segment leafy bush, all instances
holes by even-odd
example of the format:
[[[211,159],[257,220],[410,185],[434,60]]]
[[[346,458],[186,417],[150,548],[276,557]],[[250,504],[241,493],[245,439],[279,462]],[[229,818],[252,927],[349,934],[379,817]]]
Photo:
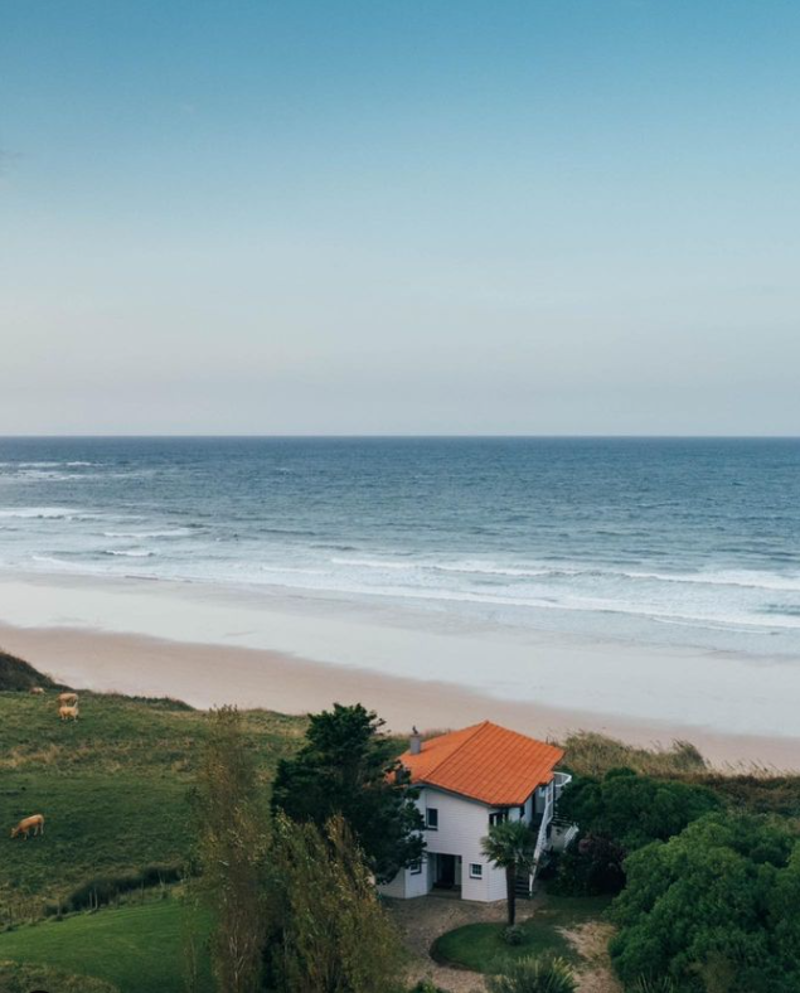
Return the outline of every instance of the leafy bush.
[[[523,928],[519,925],[507,925],[502,932],[502,938],[509,946],[518,946],[522,944],[525,938],[525,933]]]
[[[626,884],[623,864],[626,854],[625,850],[618,844],[602,836],[588,834],[570,847],[560,858],[557,865],[557,876],[549,889],[554,892],[564,895],[582,895],[597,896],[605,894],[618,894]]]
[[[427,978],[419,981],[408,993],[445,993],[447,992],[436,986],[432,980]]]
[[[625,862],[627,885],[612,905],[612,915],[620,929],[610,945],[612,960],[622,980],[631,986],[645,975],[654,982],[671,978],[677,991],[703,991],[707,993],[798,993],[800,981],[800,842],[790,826],[758,817],[713,813],[693,822],[679,835],[666,842],[657,841],[630,855]]]
[[[134,872],[113,876],[102,876],[94,877],[75,889],[60,903],[47,903],[46,911],[50,915],[97,908],[110,903],[123,894],[136,890],[151,888],[179,881],[182,874],[180,868],[175,866],[151,865]]]
[[[488,979],[488,988],[491,993],[573,993],[577,988],[577,982],[572,970],[564,959],[547,956],[533,957],[528,956],[509,964],[500,975]]]
[[[602,780],[588,778],[575,780],[565,791],[559,806],[559,815],[580,825],[582,832],[606,838],[630,852],[655,840],[665,840],[679,833],[691,822],[723,805],[713,792],[705,787],[640,775],[629,769],[610,770]]]

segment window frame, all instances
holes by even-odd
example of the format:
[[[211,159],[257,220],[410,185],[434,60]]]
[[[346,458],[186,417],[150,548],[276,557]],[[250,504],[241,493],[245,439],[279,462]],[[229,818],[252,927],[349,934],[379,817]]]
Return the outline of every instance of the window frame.
[[[438,807],[426,807],[426,814],[425,818],[426,830],[434,831],[438,831],[439,825],[438,815],[439,811]],[[433,812],[435,823],[431,824],[430,817]]]
[[[479,863],[469,863],[469,878],[477,880],[483,880],[483,864]],[[477,873],[473,870],[478,870]]]

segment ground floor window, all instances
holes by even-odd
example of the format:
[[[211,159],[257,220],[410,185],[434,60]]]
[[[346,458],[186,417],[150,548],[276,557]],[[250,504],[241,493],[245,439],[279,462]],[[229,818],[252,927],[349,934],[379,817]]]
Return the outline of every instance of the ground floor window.
[[[471,863],[469,867],[469,872],[470,878],[477,879],[482,879],[483,866],[480,864]]]
[[[422,865],[421,861],[417,861],[412,863],[409,867],[410,874],[420,874],[422,871]]]

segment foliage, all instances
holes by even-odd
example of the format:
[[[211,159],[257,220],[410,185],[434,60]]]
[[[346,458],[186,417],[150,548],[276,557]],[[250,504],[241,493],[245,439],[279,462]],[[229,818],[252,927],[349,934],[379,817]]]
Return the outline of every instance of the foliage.
[[[333,710],[311,716],[305,743],[296,756],[280,762],[273,789],[273,809],[282,811],[298,822],[313,822],[320,828],[334,815],[341,814],[350,826],[379,881],[390,881],[399,869],[420,860],[424,845],[420,832],[423,827],[422,818],[414,802],[416,791],[403,784],[394,741],[382,733],[383,721],[360,705],[346,706],[335,704]]]
[[[220,993],[254,993],[259,989],[267,919],[266,886],[266,813],[262,806],[253,753],[242,733],[241,718],[236,708],[226,707],[210,714],[211,730],[201,762],[196,799],[199,833],[197,856],[201,873],[198,885],[199,896],[212,911],[214,923],[211,942],[212,966]]]
[[[509,964],[499,976],[491,977],[487,983],[490,993],[574,993],[578,986],[573,971],[564,959],[548,956],[540,957],[525,957]]]
[[[515,924],[504,927],[501,933],[503,939],[509,946],[519,946],[524,942],[525,934],[524,929],[519,925]]]
[[[334,816],[322,830],[311,822],[297,823],[280,813],[276,818],[274,847],[272,852],[273,886],[279,905],[280,942],[274,956],[276,984],[283,993],[386,993],[399,988],[400,948],[398,939],[376,895],[373,877],[353,836],[341,815]]]
[[[150,865],[137,870],[118,875],[92,877],[71,892],[63,901],[46,905],[45,912],[47,915],[68,913],[86,909],[92,910],[111,903],[124,894],[138,890],[145,890],[177,882],[181,879],[182,873],[180,866],[168,866]]]
[[[571,961],[579,961],[577,951],[563,933],[591,920],[595,920],[603,914],[609,905],[608,898],[578,898],[553,896],[548,893],[544,905],[537,908],[534,914],[517,926],[523,931],[522,945],[510,946],[503,939],[504,924],[496,923],[484,923],[465,925],[440,936],[434,943],[431,953],[437,962],[484,973],[497,973],[509,960],[545,953],[551,953]]]
[[[71,975],[42,966],[10,962],[0,962],[0,989],[5,993],[29,993],[33,990],[45,990],[49,993],[119,993],[117,988],[103,981],[85,976]]]
[[[515,887],[517,874],[530,872],[533,866],[537,837],[536,833],[526,822],[519,820],[499,823],[490,827],[489,834],[481,840],[481,852],[498,868],[505,870],[507,898],[508,922],[509,926],[514,925],[516,916],[516,894]]]
[[[613,962],[623,981],[632,984],[641,977],[673,980],[677,990],[711,993],[795,993],[800,986],[800,842],[788,825],[761,818],[716,812],[693,822],[679,835],[666,842],[657,841],[629,856],[625,864],[628,883],[613,905],[613,917],[621,929],[610,945]]]
[[[681,831],[695,819],[722,805],[717,797],[705,787],[640,775],[628,769],[610,770],[601,780],[577,777],[565,790],[559,805],[559,815],[580,825],[582,832],[610,839],[629,852],[658,839],[665,840]]]
[[[627,768],[646,776],[681,779],[688,775],[704,773],[707,769],[707,763],[697,748],[690,742],[675,740],[669,748],[643,748],[631,745],[595,732],[582,731],[569,736],[562,744],[566,752],[566,764],[576,776],[600,778],[612,769]]]
[[[579,895],[596,896],[604,894],[616,894],[622,889],[625,883],[623,864],[626,852],[618,843],[599,835],[586,834],[561,855],[557,863],[557,875],[551,886],[552,890],[563,895]]]
[[[17,960],[32,966],[44,966],[82,975],[87,974],[112,985],[124,993],[176,993],[183,988],[181,945],[185,909],[180,900],[172,898],[165,900],[104,910],[93,914],[76,914],[59,921],[51,920],[0,934],[0,960]],[[205,946],[209,928],[208,913],[200,912],[191,922],[203,952],[199,964],[196,993],[211,993],[212,983]],[[90,985],[65,988],[64,993],[96,993]],[[60,993],[58,986],[51,987],[45,984],[41,988],[52,993]]]

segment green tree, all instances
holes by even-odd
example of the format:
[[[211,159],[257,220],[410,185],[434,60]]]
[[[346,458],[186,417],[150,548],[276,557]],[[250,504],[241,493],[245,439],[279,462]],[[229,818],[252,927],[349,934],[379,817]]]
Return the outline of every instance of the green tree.
[[[194,800],[198,823],[197,861],[200,874],[195,886],[195,896],[212,909],[214,924],[211,943],[212,966],[218,989],[223,993],[255,993],[259,988],[267,919],[266,862],[268,818],[262,804],[252,752],[242,732],[240,715],[235,708],[226,707],[210,715],[211,729],[201,760]]]
[[[655,840],[665,840],[681,832],[689,823],[710,812],[721,808],[721,802],[709,788],[641,775],[627,769],[609,771],[602,779],[577,778],[564,792],[559,803],[559,816],[577,823],[583,833],[607,838],[630,852]]]
[[[800,897],[800,844],[789,826],[761,818],[714,812],[692,823],[682,833],[665,842],[657,841],[631,854],[624,863],[628,882],[611,909],[619,930],[610,946],[613,963],[623,981],[632,985],[642,976],[654,981],[670,978],[679,992],[698,990],[704,993],[795,993],[800,987],[800,931],[797,908]]]
[[[524,821],[507,821],[491,827],[488,835],[481,840],[482,852],[497,867],[505,870],[507,895],[508,922],[509,926],[514,926],[516,914],[516,879],[518,874],[531,871],[533,865],[537,835]]]
[[[509,963],[500,975],[492,977],[488,980],[489,993],[573,993],[577,988],[577,982],[574,973],[564,959],[544,955],[539,957],[525,957]]]
[[[310,822],[298,823],[279,813],[275,823],[275,842],[272,853],[275,892],[279,899],[281,936],[275,951],[275,982],[280,993],[391,993],[399,988],[399,976],[402,958],[397,936],[376,895],[373,877],[346,823],[340,815],[334,816],[322,830]]]
[[[312,715],[304,744],[296,756],[279,764],[272,795],[273,811],[282,811],[297,822],[312,822],[321,828],[334,815],[341,814],[352,830],[379,882],[389,881],[402,868],[419,860],[423,852],[422,819],[415,803],[417,792],[403,781],[400,765],[395,756],[395,744],[382,732],[383,722],[361,705],[345,706],[335,704],[333,710]]]

